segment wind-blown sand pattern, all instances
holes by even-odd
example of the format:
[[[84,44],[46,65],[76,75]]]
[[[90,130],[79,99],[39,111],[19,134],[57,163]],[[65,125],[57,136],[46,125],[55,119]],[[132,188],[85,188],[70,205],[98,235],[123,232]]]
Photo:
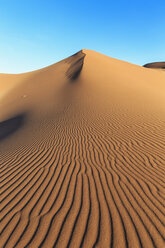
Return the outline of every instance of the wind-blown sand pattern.
[[[1,202],[0,207],[0,228],[1,234],[0,247],[89,247],[140,248],[165,247],[165,200],[165,74],[163,70],[148,69],[111,58],[89,50],[83,50],[78,53],[56,64],[37,71],[16,75],[0,74],[0,81],[0,198]]]

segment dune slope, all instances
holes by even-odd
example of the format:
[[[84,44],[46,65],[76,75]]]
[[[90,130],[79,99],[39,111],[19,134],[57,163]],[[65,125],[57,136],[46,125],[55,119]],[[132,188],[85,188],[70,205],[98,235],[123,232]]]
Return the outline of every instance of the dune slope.
[[[117,60],[89,50],[82,50],[76,54],[58,63],[37,71],[16,75],[0,74],[0,202],[1,236],[0,247],[99,247],[103,248],[112,247],[117,248],[132,247],[136,248],[145,247],[154,247],[163,248],[165,235],[165,209],[164,205],[165,187],[165,72],[161,70],[152,70]]]

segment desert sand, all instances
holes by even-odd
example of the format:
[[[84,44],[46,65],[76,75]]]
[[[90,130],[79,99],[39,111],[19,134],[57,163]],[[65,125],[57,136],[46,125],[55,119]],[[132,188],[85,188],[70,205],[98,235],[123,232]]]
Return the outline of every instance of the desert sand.
[[[72,247],[76,248],[80,247],[121,248],[128,247],[133,248],[150,247],[165,248],[165,103],[165,71],[142,67],[105,56],[96,52],[84,49],[76,54],[60,62],[37,71],[15,75],[0,74],[0,209],[0,230],[1,234],[0,247]]]

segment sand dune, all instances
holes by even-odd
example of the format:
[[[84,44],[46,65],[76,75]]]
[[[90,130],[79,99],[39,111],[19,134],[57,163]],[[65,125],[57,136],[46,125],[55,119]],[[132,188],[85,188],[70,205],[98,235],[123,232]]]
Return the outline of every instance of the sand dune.
[[[138,248],[165,247],[165,200],[165,72],[161,70],[153,70],[117,60],[95,52],[85,49],[58,63],[37,71],[15,75],[0,74],[0,197],[1,201],[0,205],[1,233],[0,247],[91,247]]]

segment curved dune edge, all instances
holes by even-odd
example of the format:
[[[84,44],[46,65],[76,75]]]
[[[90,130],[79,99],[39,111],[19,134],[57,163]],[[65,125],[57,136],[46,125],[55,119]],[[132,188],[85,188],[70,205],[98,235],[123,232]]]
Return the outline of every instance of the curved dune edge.
[[[165,92],[165,74],[158,70],[145,70],[145,68],[114,59],[89,50],[84,49],[76,54],[58,63],[38,71],[21,75],[0,75],[0,86],[2,85],[5,93],[0,103],[0,131],[7,137],[0,139],[0,217],[1,247],[112,247],[116,248],[137,247],[153,247],[164,248],[165,209],[164,205],[165,189]]]
[[[83,67],[84,61],[86,55],[82,50],[77,53],[73,55],[67,60],[65,61],[70,64],[70,66],[66,72],[66,75],[69,79],[74,81],[75,80],[78,78],[81,72]]]

